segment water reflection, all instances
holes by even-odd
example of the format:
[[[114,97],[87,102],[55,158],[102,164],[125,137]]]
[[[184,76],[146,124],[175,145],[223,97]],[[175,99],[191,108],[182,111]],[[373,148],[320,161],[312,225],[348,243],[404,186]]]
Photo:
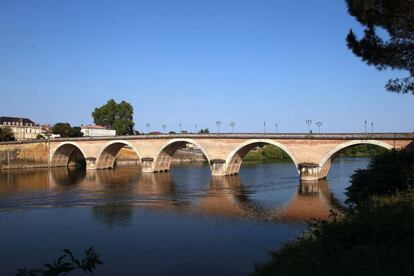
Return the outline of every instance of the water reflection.
[[[119,167],[113,170],[86,171],[69,169],[58,169],[27,171],[12,171],[0,173],[0,209],[90,206],[93,213],[93,218],[109,227],[124,226],[129,224],[135,208],[148,208],[154,211],[170,212],[239,219],[274,221],[290,221],[294,222],[308,220],[312,218],[328,218],[331,209],[335,207],[335,200],[330,192],[327,180],[314,183],[299,183],[296,189],[292,189],[292,195],[289,201],[281,203],[277,200],[270,206],[255,195],[264,192],[260,190],[260,184],[252,183],[243,183],[240,176],[220,177],[210,177],[210,182],[207,187],[201,186],[190,178],[181,176],[187,171],[179,171],[174,174],[167,173],[153,174],[141,174],[136,167]],[[276,195],[281,186],[276,183],[272,188]],[[184,170],[197,170],[204,168],[187,168]]]
[[[91,208],[92,214],[93,219],[104,224],[105,225],[110,228],[127,226],[130,224],[133,217],[134,206],[131,204],[124,204],[121,203],[117,204],[111,204],[100,206],[95,206]]]
[[[281,213],[281,219],[289,221],[299,221],[315,219],[324,219],[328,218],[332,210],[338,209],[337,203],[329,189],[327,180],[321,180],[317,182],[301,182],[291,201],[284,207]]]
[[[74,185],[78,184],[84,180],[86,176],[86,171],[84,170],[77,169],[73,167],[69,167],[67,168],[63,168],[54,170],[50,170],[50,174],[52,179],[51,183],[55,186],[67,186]]]

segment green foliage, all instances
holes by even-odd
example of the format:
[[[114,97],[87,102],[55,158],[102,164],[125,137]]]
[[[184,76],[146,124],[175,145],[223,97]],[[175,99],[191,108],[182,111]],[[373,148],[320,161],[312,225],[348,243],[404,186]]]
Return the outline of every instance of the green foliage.
[[[51,264],[45,264],[45,269],[26,269],[28,268],[18,269],[16,276],[20,276],[53,275],[65,275],[68,273],[79,269],[87,273],[93,273],[96,269],[96,265],[102,265],[100,258],[93,247],[89,247],[91,248],[84,250],[84,260],[80,261],[74,257],[73,253],[68,249],[63,250],[64,254]]]
[[[15,138],[11,128],[9,127],[0,127],[0,141],[15,141]]]
[[[410,0],[346,0],[348,7],[348,12],[355,17],[358,22],[365,26],[364,36],[359,40],[351,29],[346,39],[348,47],[352,50],[355,55],[359,57],[369,65],[375,66],[378,70],[391,69],[403,70],[408,71],[409,76],[401,79],[395,79],[389,80],[386,86],[387,90],[393,92],[410,93],[414,94],[414,1]],[[389,39],[385,40],[377,31],[379,29],[385,30]]]
[[[350,213],[343,217],[335,216],[332,221],[317,221],[312,223],[309,231],[271,254],[272,259],[269,263],[257,266],[253,275],[413,275],[414,271],[414,216],[414,195],[404,195],[373,199],[367,204],[365,208],[357,212]]]
[[[130,135],[134,134],[133,127],[134,127],[133,116],[133,109],[132,105],[122,100],[118,105],[112,98],[104,105],[100,107],[95,109],[92,115],[95,124],[107,127],[116,130],[117,135]]]
[[[360,144],[362,145],[357,145],[349,147],[345,149],[341,152],[341,156],[352,157],[373,157],[384,153],[388,151],[387,149],[375,145],[365,144]]]
[[[83,133],[81,131],[81,127],[73,127],[70,133],[70,137],[83,137]]]
[[[36,139],[44,139],[45,137],[41,134],[37,134]]]
[[[397,151],[393,150],[373,158],[367,169],[363,169],[357,170],[351,178],[351,186],[347,188],[347,198],[346,203],[356,207],[372,196],[377,196],[395,194],[399,192],[405,192],[414,187],[414,155],[412,152],[402,151]]]
[[[261,149],[257,150],[253,150],[247,153],[243,160],[249,161],[270,160],[291,160],[288,154],[286,153],[281,149],[273,145],[266,145],[261,148]]]
[[[83,134],[80,127],[73,127],[73,129],[69,123],[56,123],[53,127],[52,132],[55,134],[60,134],[62,138],[63,137],[82,137],[83,135]]]

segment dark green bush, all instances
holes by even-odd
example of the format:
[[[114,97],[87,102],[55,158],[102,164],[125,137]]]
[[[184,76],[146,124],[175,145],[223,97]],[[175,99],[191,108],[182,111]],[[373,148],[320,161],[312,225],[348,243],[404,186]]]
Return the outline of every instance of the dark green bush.
[[[363,169],[357,170],[351,178],[351,186],[347,188],[346,194],[347,198],[346,203],[350,204],[351,206],[356,207],[372,196],[390,195],[400,192],[405,192],[414,187],[414,153],[405,151],[390,151],[374,157],[371,161],[367,169]]]

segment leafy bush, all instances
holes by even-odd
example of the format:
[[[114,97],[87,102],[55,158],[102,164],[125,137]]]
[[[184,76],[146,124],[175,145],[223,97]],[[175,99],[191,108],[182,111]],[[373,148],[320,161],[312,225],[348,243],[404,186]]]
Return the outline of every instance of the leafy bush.
[[[356,207],[372,196],[389,195],[399,192],[407,192],[412,186],[414,189],[414,154],[411,152],[394,150],[382,154],[373,158],[370,163],[367,169],[363,169],[357,170],[351,178],[351,186],[347,188],[347,198],[346,202],[352,206]]]

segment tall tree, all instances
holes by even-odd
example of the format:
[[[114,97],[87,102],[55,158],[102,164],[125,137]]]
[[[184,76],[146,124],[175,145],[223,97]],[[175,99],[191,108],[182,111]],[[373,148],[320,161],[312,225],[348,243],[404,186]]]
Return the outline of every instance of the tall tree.
[[[100,107],[95,109],[92,115],[95,124],[104,126],[110,128],[115,129],[118,135],[123,135],[134,134],[133,129],[134,125],[133,118],[133,109],[132,105],[124,101],[117,103],[112,99],[104,105]]]
[[[12,129],[9,127],[0,127],[0,141],[14,141],[15,139]]]
[[[73,127],[73,129],[69,123],[56,123],[53,127],[52,133],[61,135],[61,137],[82,137],[83,135],[83,134],[80,127]]]
[[[348,12],[360,23],[365,27],[363,38],[359,39],[351,29],[346,39],[348,47],[352,50],[355,55],[359,57],[369,65],[375,66],[378,70],[393,69],[408,71],[408,76],[389,80],[386,85],[386,89],[391,92],[406,93],[410,93],[414,94],[414,0],[346,0],[348,8]],[[385,35],[379,35],[378,30],[384,30],[388,33]]]

